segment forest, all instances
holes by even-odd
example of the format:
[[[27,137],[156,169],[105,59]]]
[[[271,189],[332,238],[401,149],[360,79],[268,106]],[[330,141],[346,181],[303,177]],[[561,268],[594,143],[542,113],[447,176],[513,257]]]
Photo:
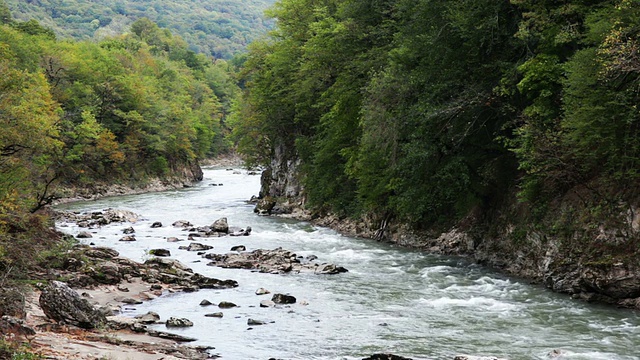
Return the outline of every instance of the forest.
[[[316,210],[355,217],[370,214],[410,224],[418,230],[456,225],[470,214],[489,214],[515,200],[525,206],[527,223],[536,226],[560,198],[574,192],[591,214],[619,214],[640,196],[640,114],[638,109],[640,90],[640,0],[595,1],[467,0],[281,0],[268,13],[278,21],[271,38],[251,44],[241,78],[247,83],[237,107],[235,132],[242,152],[256,164],[268,165],[277,145],[285,144],[291,158],[301,159],[307,204]]]
[[[100,184],[120,184],[133,187],[154,178],[163,179],[183,176],[185,169],[196,168],[199,160],[215,156],[230,149],[230,143],[224,138],[229,129],[225,123],[234,95],[239,91],[232,74],[239,65],[233,61],[217,60],[190,50],[185,40],[145,18],[134,21],[126,34],[108,38],[99,42],[59,40],[53,31],[34,20],[24,21],[13,20],[6,4],[0,0],[0,137],[0,275],[0,287],[9,279],[23,277],[39,248],[48,248],[49,217],[40,210],[63,195],[59,190],[72,187],[92,188]]]
[[[53,30],[57,37],[84,40],[94,39],[99,40],[126,32],[134,21],[144,17],[180,36],[190,45],[188,49],[217,58],[229,59],[239,52],[244,51],[248,43],[261,36],[272,27],[272,22],[264,18],[263,12],[274,0],[254,0],[250,1],[232,0],[176,0],[170,1],[154,0],[5,0],[15,20],[23,21],[36,20],[42,25]]]
[[[305,205],[316,215],[337,214],[341,220],[368,218],[405,225],[411,230],[441,232],[471,222],[481,241],[509,233],[510,248],[499,243],[490,251],[540,259],[547,248],[554,248],[558,269],[579,263],[602,268],[614,264],[638,264],[639,230],[634,228],[640,199],[640,0],[292,0],[240,2],[231,0],[163,1],[0,0],[0,283],[0,290],[8,283],[28,282],[35,263],[49,264],[45,254],[59,243],[46,209],[65,187],[90,187],[98,183],[133,185],[180,175],[184,168],[227,151],[239,151],[250,166],[269,168],[282,148],[290,164],[298,161]],[[535,230],[541,240],[527,243]],[[551,237],[563,239],[552,245]],[[271,4],[264,17],[259,13]]]

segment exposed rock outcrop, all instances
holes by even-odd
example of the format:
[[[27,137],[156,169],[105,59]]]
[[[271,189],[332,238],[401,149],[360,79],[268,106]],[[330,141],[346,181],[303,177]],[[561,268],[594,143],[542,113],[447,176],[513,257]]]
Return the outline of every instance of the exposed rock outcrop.
[[[249,252],[221,254],[206,254],[204,257],[212,261],[207,265],[225,268],[231,268],[257,270],[264,273],[275,273],[302,272],[306,271],[321,274],[337,274],[343,272],[348,272],[345,268],[331,264],[320,264],[310,261],[303,262],[296,254],[281,248],[277,248],[272,250],[267,250],[259,249]]]

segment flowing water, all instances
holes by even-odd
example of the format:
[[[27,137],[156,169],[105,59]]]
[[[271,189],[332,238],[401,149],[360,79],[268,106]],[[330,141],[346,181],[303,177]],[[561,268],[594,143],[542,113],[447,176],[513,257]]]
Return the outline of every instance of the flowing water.
[[[468,262],[461,258],[430,255],[368,240],[342,236],[331,230],[292,220],[255,216],[245,201],[259,191],[259,177],[223,169],[205,169],[205,180],[197,186],[175,191],[108,198],[96,201],[67,204],[59,208],[82,211],[112,208],[131,210],[145,218],[134,225],[137,242],[119,242],[123,229],[130,224],[115,224],[92,230],[94,237],[85,241],[114,248],[124,256],[139,261],[149,258],[148,250],[156,248],[170,249],[172,256],[206,276],[239,281],[239,288],[169,294],[135,307],[126,307],[123,314],[130,316],[154,310],[164,319],[171,316],[188,318],[194,322],[194,327],[170,331],[199,339],[195,344],[214,346],[214,352],[226,359],[360,359],[373,353],[388,352],[416,359],[451,359],[457,354],[490,355],[514,359],[548,359],[550,351],[562,350],[562,359],[640,359],[640,317],[635,312],[579,302],[518,279],[510,278]],[[210,252],[225,253],[233,246],[243,244],[249,250],[282,247],[299,255],[317,255],[320,261],[345,266],[350,272],[336,275],[295,274],[277,275],[206,266],[207,260],[192,252],[177,249],[188,242],[168,243],[165,238],[175,236],[185,240],[187,233],[170,226],[176,220],[187,220],[198,226],[208,225],[220,217],[227,217],[231,226],[252,227],[251,236],[201,239],[197,241],[214,246]],[[291,294],[299,300],[297,304],[276,308],[259,308],[259,302],[271,296],[255,296],[255,290],[263,287],[275,293]],[[230,301],[240,306],[224,310],[224,318],[210,318],[203,315],[221,310],[198,305],[203,298],[213,302]],[[59,224],[62,230],[75,235],[80,230],[72,224]],[[248,318],[270,322],[265,325],[248,327]],[[165,225],[161,228],[151,229],[150,224],[159,220]],[[153,325],[160,330],[168,330],[162,325]]]

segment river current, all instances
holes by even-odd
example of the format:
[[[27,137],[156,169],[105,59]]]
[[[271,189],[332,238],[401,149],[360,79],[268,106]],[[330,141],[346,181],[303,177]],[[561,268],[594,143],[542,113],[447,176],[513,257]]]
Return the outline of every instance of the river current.
[[[369,240],[342,236],[331,230],[288,219],[256,216],[245,201],[259,192],[259,177],[238,169],[234,171],[211,168],[204,171],[205,179],[196,186],[179,190],[108,198],[59,206],[64,210],[87,211],[112,208],[129,210],[141,215],[143,219],[132,225],[136,231],[136,242],[119,242],[126,224],[114,224],[91,230],[94,236],[82,242],[115,248],[121,255],[137,261],[148,259],[150,249],[163,248],[171,251],[172,256],[207,277],[238,280],[239,288],[168,294],[140,305],[124,307],[127,317],[155,310],[165,320],[170,317],[186,317],[194,322],[194,327],[169,331],[199,339],[193,344],[213,346],[222,359],[361,359],[374,353],[387,352],[416,359],[452,359],[456,354],[489,355],[513,359],[548,359],[550,351],[561,350],[560,359],[640,359],[640,318],[636,312],[580,302],[519,279],[510,278],[459,258],[426,254]],[[221,217],[227,217],[230,225],[240,227],[252,226],[251,236],[199,239],[195,241],[214,246],[209,252],[226,253],[234,245],[245,245],[247,250],[283,248],[304,256],[316,255],[319,261],[345,266],[350,272],[336,275],[295,274],[277,275],[207,266],[208,260],[177,247],[188,244],[187,233],[170,225],[177,220],[187,220],[197,226],[209,225]],[[285,307],[261,308],[258,304],[272,295],[258,296],[254,292],[261,287],[271,291],[296,296],[298,303]],[[204,298],[212,302],[230,301],[240,306],[223,310],[198,305]],[[57,224],[61,230],[76,235],[81,229],[72,224]],[[248,318],[269,322],[260,326],[247,326]],[[222,310],[224,318],[210,318],[203,315]],[[186,241],[169,244],[166,237],[177,237]],[[150,224],[161,221],[164,227],[151,229]],[[167,330],[164,325],[153,325],[160,330]]]

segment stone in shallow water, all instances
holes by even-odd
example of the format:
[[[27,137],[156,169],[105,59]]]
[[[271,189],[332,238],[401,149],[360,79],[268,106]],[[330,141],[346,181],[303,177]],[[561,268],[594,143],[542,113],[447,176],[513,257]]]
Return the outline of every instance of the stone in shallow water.
[[[266,308],[270,307],[274,307],[276,305],[275,302],[274,302],[270,300],[262,300],[260,303],[260,307]]]
[[[188,319],[184,318],[180,318],[170,317],[166,322],[166,327],[190,327],[194,325],[193,322]]]
[[[264,288],[260,288],[256,290],[255,294],[257,295],[261,295],[270,294],[270,291]]]
[[[390,354],[375,354],[371,356],[363,359],[361,360],[413,360],[410,358],[406,358],[401,356]]]
[[[297,300],[294,296],[282,294],[274,294],[271,300],[272,301],[276,304],[295,304]]]
[[[169,250],[165,249],[153,249],[149,251],[149,254],[152,255],[156,256],[165,257],[171,256],[171,254]]]
[[[216,313],[211,313],[203,315],[206,317],[210,317],[221,318],[223,317],[223,313],[221,312],[214,312]]]
[[[136,239],[134,235],[127,235],[129,236],[125,236],[120,239],[119,240],[119,241],[126,242],[136,241]]]
[[[230,308],[237,307],[237,305],[231,302],[223,301],[218,304],[219,309],[220,308]]]

